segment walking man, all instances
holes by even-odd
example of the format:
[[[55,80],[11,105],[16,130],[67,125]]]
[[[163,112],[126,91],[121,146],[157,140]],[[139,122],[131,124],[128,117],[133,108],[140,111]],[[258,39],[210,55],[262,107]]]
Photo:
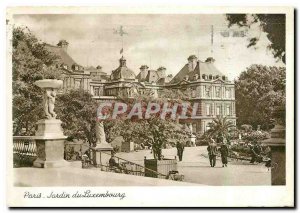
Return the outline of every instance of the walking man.
[[[210,139],[211,141],[208,147],[207,148],[208,153],[210,162],[210,166],[213,167],[215,167],[216,163],[217,147],[215,141],[212,139]]]
[[[251,149],[251,159],[250,163],[253,164],[256,162],[261,163],[262,161],[261,152],[261,148],[257,143],[257,141],[255,144],[251,146],[250,151]]]
[[[221,145],[220,149],[218,150],[220,150],[222,163],[223,164],[222,167],[226,166],[227,168],[228,159],[227,161],[228,153],[228,148],[225,142],[224,141]]]
[[[179,161],[182,161],[183,153],[184,149],[184,145],[182,143],[178,142],[176,143],[177,153],[177,154],[179,158]]]

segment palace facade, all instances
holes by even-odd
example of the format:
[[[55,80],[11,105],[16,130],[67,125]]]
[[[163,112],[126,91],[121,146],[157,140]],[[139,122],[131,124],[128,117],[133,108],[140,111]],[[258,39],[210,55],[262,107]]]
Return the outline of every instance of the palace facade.
[[[181,120],[180,122],[187,124],[193,133],[203,133],[209,129],[209,124],[216,116],[221,115],[228,117],[236,125],[235,100],[235,92],[234,83],[230,81],[222,72],[215,67],[213,58],[209,57],[205,61],[201,61],[194,55],[189,56],[186,63],[174,77],[167,74],[165,67],[160,67],[156,70],[149,69],[148,65],[142,65],[137,76],[134,71],[127,67],[126,60],[123,56],[119,59],[119,66],[112,71],[110,75],[103,71],[101,66],[85,68],[74,61],[67,51],[68,45],[68,41],[62,40],[55,46],[51,45],[47,45],[48,50],[59,56],[57,67],[62,70],[63,76],[63,90],[74,89],[83,89],[90,92],[94,98],[100,101],[117,99],[116,98],[122,96],[131,97],[136,93],[142,94],[146,91],[151,93],[154,97],[158,97],[161,91],[165,88],[170,89],[174,89],[183,91],[188,90],[190,95],[190,102],[195,102],[200,103],[197,112],[197,119],[189,120]]]

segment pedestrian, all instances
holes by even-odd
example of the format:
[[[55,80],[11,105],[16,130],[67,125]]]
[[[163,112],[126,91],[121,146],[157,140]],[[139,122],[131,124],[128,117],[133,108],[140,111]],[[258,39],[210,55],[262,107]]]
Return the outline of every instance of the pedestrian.
[[[227,159],[229,150],[228,152],[228,148],[225,142],[224,141],[221,145],[221,146],[219,150],[221,154],[222,167],[226,166],[227,167],[228,160]]]
[[[253,164],[254,164],[255,160],[256,162],[256,157],[257,153],[256,155],[254,148],[254,145],[251,144],[250,147],[251,154],[251,158],[250,163]]]
[[[217,147],[215,141],[213,139],[209,139],[211,140],[208,147],[207,148],[208,153],[210,162],[210,166],[213,167],[215,167],[216,163]]]
[[[182,143],[177,141],[176,146],[177,150],[177,154],[179,158],[179,161],[182,161],[183,153],[184,149],[184,145]]]
[[[271,148],[269,147],[270,146],[266,147],[265,151],[266,157],[266,161],[265,165],[268,169],[268,172],[270,170],[271,166],[271,156],[272,156],[271,152]]]
[[[257,155],[257,158],[256,159],[258,163],[261,163],[263,160],[263,158],[261,154],[262,154],[262,148],[260,144],[256,143],[256,147],[255,145],[254,149]]]
[[[254,164],[256,162],[260,163],[262,162],[261,149],[261,148],[257,142],[255,144],[251,146],[250,151],[251,149],[251,159],[250,163]]]
[[[112,152],[111,157],[109,160],[109,167],[115,171],[117,173],[121,173],[123,169],[120,165],[120,164],[116,162],[115,158],[115,154],[113,153]]]

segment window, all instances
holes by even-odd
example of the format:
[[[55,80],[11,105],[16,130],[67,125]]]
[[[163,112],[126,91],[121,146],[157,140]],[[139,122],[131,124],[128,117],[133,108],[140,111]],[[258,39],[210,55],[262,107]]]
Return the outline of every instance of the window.
[[[80,80],[75,80],[75,89],[79,89],[80,87]]]
[[[230,110],[231,112],[230,107],[230,106],[226,106],[226,115],[231,115]]]
[[[210,104],[206,104],[206,115],[211,115],[211,105]]]
[[[225,93],[225,97],[227,98],[231,98],[231,95],[230,88],[226,88]]]
[[[207,132],[210,128],[210,123],[207,123],[206,126],[206,130]]]
[[[210,97],[210,87],[207,86],[206,85],[205,90],[206,97]]]
[[[217,106],[216,109],[216,115],[221,115],[221,106]]]
[[[216,97],[219,98],[221,97],[221,91],[220,93],[221,89],[220,87],[216,87]]]
[[[100,96],[100,92],[99,87],[95,87],[94,90],[94,95],[96,96]]]
[[[191,95],[194,99],[196,96],[196,89],[195,88],[191,88]]]

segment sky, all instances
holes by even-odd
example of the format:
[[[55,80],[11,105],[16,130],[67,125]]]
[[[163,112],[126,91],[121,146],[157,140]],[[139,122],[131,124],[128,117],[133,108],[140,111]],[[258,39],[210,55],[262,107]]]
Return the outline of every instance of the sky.
[[[157,14],[92,14],[82,15],[39,14],[37,15],[14,15],[14,22],[16,26],[26,26],[42,41],[53,45],[57,44],[59,40],[64,39],[69,42],[68,53],[77,63],[83,66],[95,66],[100,65],[104,71],[110,74],[112,70],[116,69],[119,65],[120,51],[122,48],[122,37],[113,32],[123,26],[123,30],[127,33],[123,37],[123,42],[124,56],[127,60],[127,66],[138,75],[140,66],[146,64],[152,69],[156,69],[161,66],[167,67],[166,73],[175,75],[187,62],[188,56],[195,54],[202,62],[208,57],[216,58],[215,64],[218,69],[232,80],[238,77],[240,73],[252,64],[261,64],[275,66],[284,66],[283,62],[277,62],[267,47],[269,43],[265,33],[260,30],[258,26],[254,26],[247,30],[247,37],[223,37],[220,33],[228,29],[225,15],[217,14],[165,14],[161,15]],[[259,41],[256,47],[247,48],[248,39],[253,36],[259,36]],[[211,43],[211,37],[213,34],[213,46]],[[210,31],[213,25],[213,33]]]

